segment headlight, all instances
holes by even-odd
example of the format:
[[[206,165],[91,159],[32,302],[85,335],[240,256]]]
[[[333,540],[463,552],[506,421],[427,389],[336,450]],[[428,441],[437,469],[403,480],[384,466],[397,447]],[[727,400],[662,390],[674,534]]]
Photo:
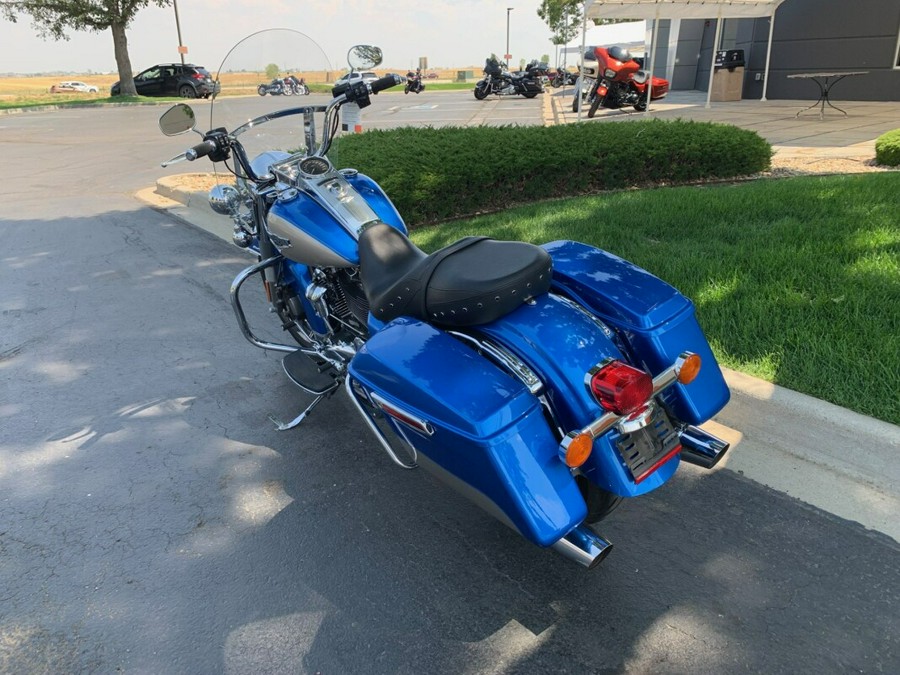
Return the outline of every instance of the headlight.
[[[610,69],[606,69],[604,72],[604,77],[612,79],[613,78],[617,75],[617,71]]]

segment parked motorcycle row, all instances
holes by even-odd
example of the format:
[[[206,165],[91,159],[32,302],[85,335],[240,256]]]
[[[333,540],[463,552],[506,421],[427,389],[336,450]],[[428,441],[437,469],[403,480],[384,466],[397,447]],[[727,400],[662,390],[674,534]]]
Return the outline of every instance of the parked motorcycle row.
[[[493,57],[489,57],[486,61],[483,70],[484,78],[477,82],[474,89],[475,99],[482,100],[491,95],[504,96],[521,95],[527,98],[533,98],[539,94],[544,92],[543,81],[548,70],[546,64],[539,64],[536,60],[529,63],[524,71],[514,73],[510,73],[504,64]]]
[[[410,241],[404,219],[380,185],[355,168],[340,168],[333,151],[343,105],[369,106],[373,95],[402,83],[403,77],[388,75],[369,83],[358,78],[334,87],[329,103],[276,110],[246,122],[228,96],[214,99],[208,132],[196,129],[199,117],[186,103],[173,106],[160,119],[160,129],[169,136],[194,130],[203,140],[163,165],[206,157],[216,163],[218,177],[233,172],[235,184],[218,184],[209,195],[210,206],[233,221],[233,243],[253,257],[231,286],[231,305],[241,334],[253,346],[281,355],[286,377],[312,399],[291,422],[274,422],[279,430],[295,429],[326,399],[343,392],[376,443],[399,468],[424,468],[533,544],[549,548],[587,567],[594,567],[611,551],[611,544],[593,528],[619,504],[665,485],[683,460],[711,469],[729,446],[698,427],[725,406],[730,394],[690,301],[671,286],[633,264],[606,251],[573,240],[534,244],[469,236],[428,255]],[[218,72],[284,61],[296,54],[325,54],[308,36],[283,28],[250,35],[232,49]],[[506,75],[495,61],[477,92],[534,96],[542,90],[536,75]],[[247,319],[244,291],[246,284],[262,284],[276,338]],[[348,64],[359,71],[374,68],[383,58],[379,48],[362,44],[349,49]],[[628,84],[615,73],[597,81]],[[285,127],[284,141],[276,140],[279,123]],[[272,55],[283,42],[282,61]]]
[[[257,91],[260,96],[271,95],[283,95],[287,96],[296,95],[308,95],[310,91],[303,78],[298,78],[292,75],[289,75],[283,78],[274,78],[269,84],[263,83],[258,86]]]

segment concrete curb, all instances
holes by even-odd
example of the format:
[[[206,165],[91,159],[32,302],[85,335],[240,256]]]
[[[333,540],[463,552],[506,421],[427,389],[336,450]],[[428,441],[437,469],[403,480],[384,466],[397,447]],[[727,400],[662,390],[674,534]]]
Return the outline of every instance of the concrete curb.
[[[900,427],[856,413],[829,403],[729,369],[722,369],[733,397],[715,419],[702,426],[732,444],[732,448],[716,470],[726,468],[836,515],[887,535],[900,542],[900,461]],[[148,189],[137,195],[144,201],[227,241],[231,241],[231,223],[229,218],[214,213],[208,205],[205,192],[186,190],[177,186],[183,177],[170,176],[158,179],[156,190]]]

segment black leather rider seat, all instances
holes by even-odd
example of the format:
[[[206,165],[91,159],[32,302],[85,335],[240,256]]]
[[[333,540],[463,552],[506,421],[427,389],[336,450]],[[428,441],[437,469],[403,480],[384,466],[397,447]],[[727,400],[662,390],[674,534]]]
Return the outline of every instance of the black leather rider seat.
[[[498,241],[482,237],[466,237],[430,255],[424,253],[399,231],[384,223],[376,223],[364,229],[359,239],[360,268],[362,281],[373,316],[382,321],[389,321],[400,316],[409,316],[440,325],[459,327],[488,323],[512,311],[525,301],[550,289],[553,260],[544,249],[527,243]]]

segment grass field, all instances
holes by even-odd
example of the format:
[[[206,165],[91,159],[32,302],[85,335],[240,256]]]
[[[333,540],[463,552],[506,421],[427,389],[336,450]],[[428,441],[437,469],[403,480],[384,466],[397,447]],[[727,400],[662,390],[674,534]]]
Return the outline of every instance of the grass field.
[[[671,188],[618,192],[591,197],[559,200],[417,230],[411,235],[417,244],[430,251],[469,234],[540,243],[567,238],[592,244],[634,262],[675,286],[695,302],[699,318],[720,364],[895,424],[900,424],[900,220],[900,172],[869,175],[761,180],[732,186]]]
[[[119,79],[115,74],[72,74],[68,75],[0,77],[0,108],[56,104],[64,102],[101,101],[108,98],[111,85]],[[270,81],[263,73],[223,73],[222,81],[224,95],[248,95],[254,93],[258,84]],[[473,83],[454,83],[457,70],[437,70],[438,79],[426,80],[426,87],[434,90],[451,89],[462,89],[473,87]],[[313,91],[327,91],[331,85],[344,71],[337,71],[302,73],[302,75]],[[50,93],[51,86],[67,80],[81,81],[98,88],[99,92],[95,94],[76,92]],[[380,76],[394,71],[403,76],[407,70],[390,70],[381,69],[374,71]],[[481,70],[471,67],[460,70],[471,70],[477,75]]]

